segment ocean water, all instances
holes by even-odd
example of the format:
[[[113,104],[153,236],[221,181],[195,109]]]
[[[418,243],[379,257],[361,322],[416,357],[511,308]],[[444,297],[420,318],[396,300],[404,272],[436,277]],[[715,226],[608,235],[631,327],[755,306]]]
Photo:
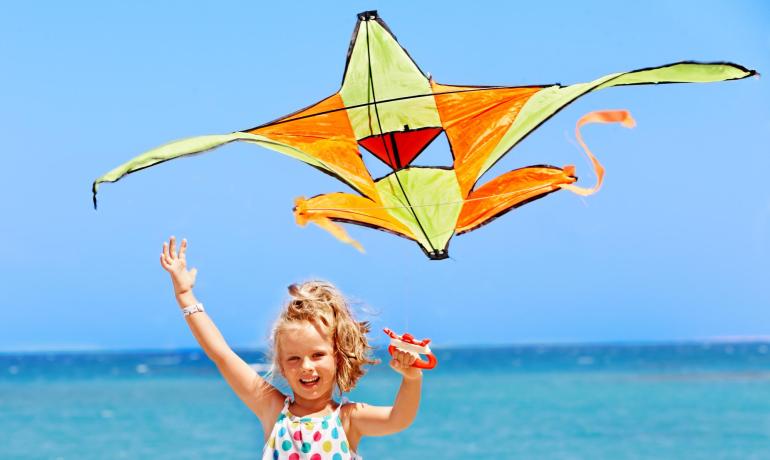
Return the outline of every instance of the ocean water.
[[[436,350],[440,367],[425,374],[423,399],[417,421],[404,432],[387,437],[362,439],[358,452],[368,459],[426,458],[449,459],[770,459],[770,343],[694,343],[666,345],[527,346]],[[38,354],[0,354],[0,459],[259,459],[263,443],[259,421],[239,402],[201,351],[190,350],[171,352]],[[398,376],[385,365],[374,366],[349,398],[373,404],[391,404],[399,385]],[[248,362],[261,363],[265,357],[258,351],[239,352]]]

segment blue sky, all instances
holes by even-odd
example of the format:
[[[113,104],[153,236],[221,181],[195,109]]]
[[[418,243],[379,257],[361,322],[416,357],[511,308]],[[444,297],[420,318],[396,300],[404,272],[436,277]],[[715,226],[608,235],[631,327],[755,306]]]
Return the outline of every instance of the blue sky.
[[[157,259],[163,239],[173,234],[190,240],[189,262],[199,269],[198,295],[233,346],[261,346],[290,282],[315,277],[330,279],[363,305],[376,328],[406,329],[444,345],[537,342],[653,341],[770,335],[770,154],[770,89],[767,78],[701,85],[673,85],[614,88],[584,97],[555,116],[498,163],[486,178],[529,164],[575,164],[584,178],[592,180],[572,133],[577,118],[593,109],[628,108],[638,127],[594,126],[584,129],[586,140],[608,170],[602,192],[586,199],[562,192],[525,206],[470,234],[455,237],[449,247],[453,260],[429,262],[413,242],[350,225],[347,230],[368,249],[364,256],[315,227],[297,228],[291,212],[294,197],[344,190],[344,186],[302,163],[251,145],[230,145],[208,154],[166,163],[102,187],[98,212],[91,208],[90,185],[93,179],[147,149],[177,138],[245,129],[296,110],[337,91],[357,12],[375,8],[419,65],[442,84],[505,85],[584,82],[609,73],[687,60],[732,61],[766,74],[770,69],[770,9],[765,2],[648,2],[619,6],[615,1],[516,6],[506,1],[472,6],[467,2],[310,2],[289,6],[252,2],[138,2],[75,2],[43,4],[17,2],[5,6],[0,22],[0,128],[3,138],[0,180],[0,350],[169,348],[193,345]],[[450,155],[443,140],[427,152],[422,162],[447,165]]]

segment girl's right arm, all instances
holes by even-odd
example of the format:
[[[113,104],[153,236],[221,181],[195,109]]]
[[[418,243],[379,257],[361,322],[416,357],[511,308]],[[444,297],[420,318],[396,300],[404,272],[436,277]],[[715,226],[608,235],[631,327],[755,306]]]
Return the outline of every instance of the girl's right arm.
[[[237,395],[257,416],[265,429],[271,428],[281,409],[285,398],[276,388],[263,379],[241,358],[231,349],[209,316],[204,311],[186,316],[186,321],[195,338],[206,354],[216,365],[222,375]],[[198,303],[192,291],[197,273],[196,269],[186,270],[186,254],[187,242],[183,239],[177,254],[173,235],[168,243],[164,242],[160,259],[162,267],[170,273],[174,287],[175,295],[181,309]]]

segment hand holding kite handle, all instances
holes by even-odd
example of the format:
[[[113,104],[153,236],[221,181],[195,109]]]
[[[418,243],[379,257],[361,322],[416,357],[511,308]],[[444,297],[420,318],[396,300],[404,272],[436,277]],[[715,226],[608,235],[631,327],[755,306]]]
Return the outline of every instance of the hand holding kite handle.
[[[418,355],[425,355],[428,361],[418,358],[411,367],[428,370],[434,368],[437,363],[437,359],[432,353],[428,345],[431,339],[424,339],[420,341],[416,340],[411,334],[407,333],[400,335],[385,327],[384,331],[391,339],[388,349],[389,353],[393,355],[394,350],[399,349],[400,350],[414,353]]]

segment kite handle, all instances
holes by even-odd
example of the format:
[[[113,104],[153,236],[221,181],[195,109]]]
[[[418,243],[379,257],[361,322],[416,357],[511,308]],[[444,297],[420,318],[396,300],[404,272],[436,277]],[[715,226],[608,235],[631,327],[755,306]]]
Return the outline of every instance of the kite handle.
[[[434,368],[437,364],[437,359],[428,346],[430,339],[416,340],[411,334],[407,333],[400,335],[385,327],[384,331],[391,339],[388,351],[392,357],[396,349],[414,353],[418,355],[418,357],[411,367],[428,370]],[[427,360],[420,358],[419,355],[425,355]]]

